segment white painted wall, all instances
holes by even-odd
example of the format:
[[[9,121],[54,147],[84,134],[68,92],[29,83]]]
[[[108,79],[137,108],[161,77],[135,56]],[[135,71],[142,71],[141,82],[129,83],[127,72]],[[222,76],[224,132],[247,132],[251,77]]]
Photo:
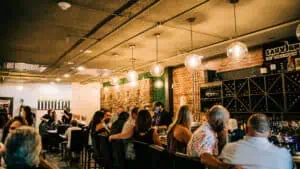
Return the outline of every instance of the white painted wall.
[[[92,83],[84,85],[82,85],[78,83],[72,83],[72,92],[71,109],[73,113],[82,114],[80,115],[86,116],[88,122],[92,117],[94,113],[94,112],[100,109],[100,91],[101,93],[100,87],[100,83]]]
[[[58,100],[60,99],[67,100],[71,100],[71,109],[72,113],[79,114],[87,117],[87,122],[91,119],[95,111],[100,110],[100,83],[93,83],[82,85],[78,83],[66,84],[55,84],[55,85],[39,83],[26,83],[22,84],[24,90],[18,90],[17,88],[21,84],[13,84],[5,83],[0,85],[0,97],[14,97],[14,113],[17,113],[19,111],[20,103],[19,104],[20,99],[24,99],[24,105],[28,105],[33,108],[37,108],[37,103],[38,99],[50,100],[54,99]]]
[[[72,100],[72,85],[70,84],[54,84],[54,85],[43,83],[26,83],[22,84],[23,88],[23,90],[18,90],[17,87],[21,85],[13,83],[11,84],[7,83],[3,83],[5,84],[0,84],[0,97],[13,97],[14,99],[14,113],[16,113],[19,111],[20,103],[20,99],[24,99],[24,105],[28,105],[32,107],[33,108],[37,108],[37,103],[38,99],[55,99]]]

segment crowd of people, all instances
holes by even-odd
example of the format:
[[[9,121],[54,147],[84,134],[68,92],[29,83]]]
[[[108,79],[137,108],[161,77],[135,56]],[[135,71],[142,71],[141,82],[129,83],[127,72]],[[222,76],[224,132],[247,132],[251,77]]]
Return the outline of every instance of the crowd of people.
[[[230,118],[230,113],[227,109],[220,105],[213,106],[201,120],[201,125],[193,132],[192,127],[193,117],[188,105],[183,105],[175,115],[166,111],[162,103],[157,102],[152,107],[148,105],[142,108],[137,107],[125,108],[120,106],[114,114],[112,110],[103,108],[95,113],[87,127],[91,138],[95,161],[101,162],[106,169],[123,169],[134,166],[135,160],[139,154],[136,153],[133,141],[142,142],[146,144],[164,147],[170,153],[181,153],[194,158],[198,158],[200,162],[212,168],[221,169],[292,169],[293,167],[293,161],[290,154],[286,149],[277,147],[268,141],[270,134],[270,123],[266,115],[262,114],[254,114],[250,116],[248,120],[246,133],[238,129],[237,121]],[[39,133],[33,126],[35,122],[35,117],[31,111],[29,106],[23,106],[21,115],[10,118],[4,112],[0,111],[0,120],[1,134],[0,155],[4,158],[6,169],[30,169],[45,168],[50,169],[55,168],[48,163],[41,155],[41,151],[45,146],[48,134],[45,129],[56,129],[58,121],[54,110],[49,110],[48,113],[41,118],[42,122],[39,126]],[[70,142],[73,130],[81,130],[69,109],[66,109],[62,118],[62,124],[71,124],[65,133],[65,138],[68,142],[67,149],[70,149]],[[165,144],[161,139],[163,135],[168,139]]]
[[[156,103],[153,108],[148,106],[141,109],[137,107],[132,107],[128,114],[123,107],[119,107],[117,120],[112,121],[112,112],[106,108],[96,112],[90,124],[94,147],[99,147],[99,145],[106,148],[95,149],[103,152],[94,152],[102,162],[106,163],[106,168],[122,169],[128,166],[132,167],[132,163],[136,156],[132,142],[133,140],[164,147],[170,153],[182,153],[194,158],[199,158],[200,162],[212,168],[221,169],[263,169],[267,168],[278,169],[291,169],[294,167],[292,158],[288,150],[276,146],[269,142],[268,138],[270,135],[270,123],[266,115],[262,114],[253,114],[248,118],[246,134],[238,128],[237,120],[230,118],[230,113],[227,109],[220,105],[213,106],[201,120],[201,125],[196,130],[192,132],[192,113],[187,105],[181,106],[178,112],[173,119],[171,114],[166,111],[162,103]],[[167,144],[163,144],[160,138],[161,131],[167,131]],[[103,139],[98,141],[99,137]]]

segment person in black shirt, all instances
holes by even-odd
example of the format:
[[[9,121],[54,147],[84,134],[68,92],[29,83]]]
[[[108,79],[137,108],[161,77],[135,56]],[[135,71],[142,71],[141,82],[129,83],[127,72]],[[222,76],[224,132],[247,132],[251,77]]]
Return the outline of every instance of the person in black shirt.
[[[22,116],[27,122],[29,126],[34,126],[34,119],[35,115],[31,112],[31,107],[29,106],[24,106],[22,109]]]
[[[62,118],[62,122],[65,124],[70,124],[70,122],[72,119],[72,113],[70,112],[70,108],[65,108],[63,114]]]
[[[160,102],[156,102],[154,106],[154,113],[153,122],[153,126],[156,126],[160,128],[167,128],[172,122],[173,115],[165,110],[164,106],[165,105]]]
[[[125,157],[124,147],[124,143],[121,141],[123,140],[115,140],[113,141],[112,142],[113,163],[113,169],[124,169],[125,164],[125,160],[124,155]],[[129,114],[128,113],[123,111],[124,112],[118,112],[118,119],[112,124],[111,131],[111,135],[121,133],[124,125],[128,118],[129,118]]]

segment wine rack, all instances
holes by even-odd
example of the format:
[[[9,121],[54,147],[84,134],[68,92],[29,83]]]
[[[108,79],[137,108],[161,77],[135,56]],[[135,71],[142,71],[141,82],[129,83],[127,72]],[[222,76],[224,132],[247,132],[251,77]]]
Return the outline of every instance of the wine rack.
[[[204,89],[201,88],[201,98],[202,110],[207,109],[215,104],[221,104],[225,107],[232,113],[259,113],[270,113],[274,114],[279,113],[300,113],[300,71],[292,71],[294,72],[281,73],[252,77],[244,79],[240,79],[225,81],[222,82],[221,86],[211,88],[207,87]],[[215,90],[217,89],[219,91],[217,95],[210,97],[205,93],[208,91]],[[213,102],[212,98],[215,99]],[[203,108],[203,103],[205,105]],[[211,98],[208,100],[206,99]]]
[[[65,108],[70,108],[71,104],[71,101],[69,100],[38,100],[37,103],[37,109],[40,110],[47,110],[51,109],[56,110],[63,110]]]
[[[218,104],[222,105],[221,92],[221,85],[216,85],[218,86],[202,87],[200,88],[201,104],[201,110],[202,112],[206,112],[208,109],[214,105]]]

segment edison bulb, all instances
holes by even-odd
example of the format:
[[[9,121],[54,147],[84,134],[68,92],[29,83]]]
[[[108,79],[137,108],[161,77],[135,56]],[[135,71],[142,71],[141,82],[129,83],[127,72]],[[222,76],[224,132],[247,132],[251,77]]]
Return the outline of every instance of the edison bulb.
[[[163,81],[161,80],[156,80],[154,84],[155,88],[162,88],[163,86]]]
[[[154,77],[158,77],[162,76],[164,72],[164,68],[161,64],[157,63],[153,65],[152,64],[150,71],[151,75]]]
[[[235,42],[231,44],[227,49],[227,56],[235,59],[239,59],[247,56],[248,54],[248,50],[247,45],[241,42]]]
[[[138,73],[135,71],[134,70],[130,70],[127,75],[127,78],[129,82],[136,81],[138,80]]]
[[[202,58],[204,57],[196,54],[190,54],[192,55],[188,55],[185,59],[185,63],[184,63],[187,68],[193,70],[197,70],[201,68],[202,66]]]

